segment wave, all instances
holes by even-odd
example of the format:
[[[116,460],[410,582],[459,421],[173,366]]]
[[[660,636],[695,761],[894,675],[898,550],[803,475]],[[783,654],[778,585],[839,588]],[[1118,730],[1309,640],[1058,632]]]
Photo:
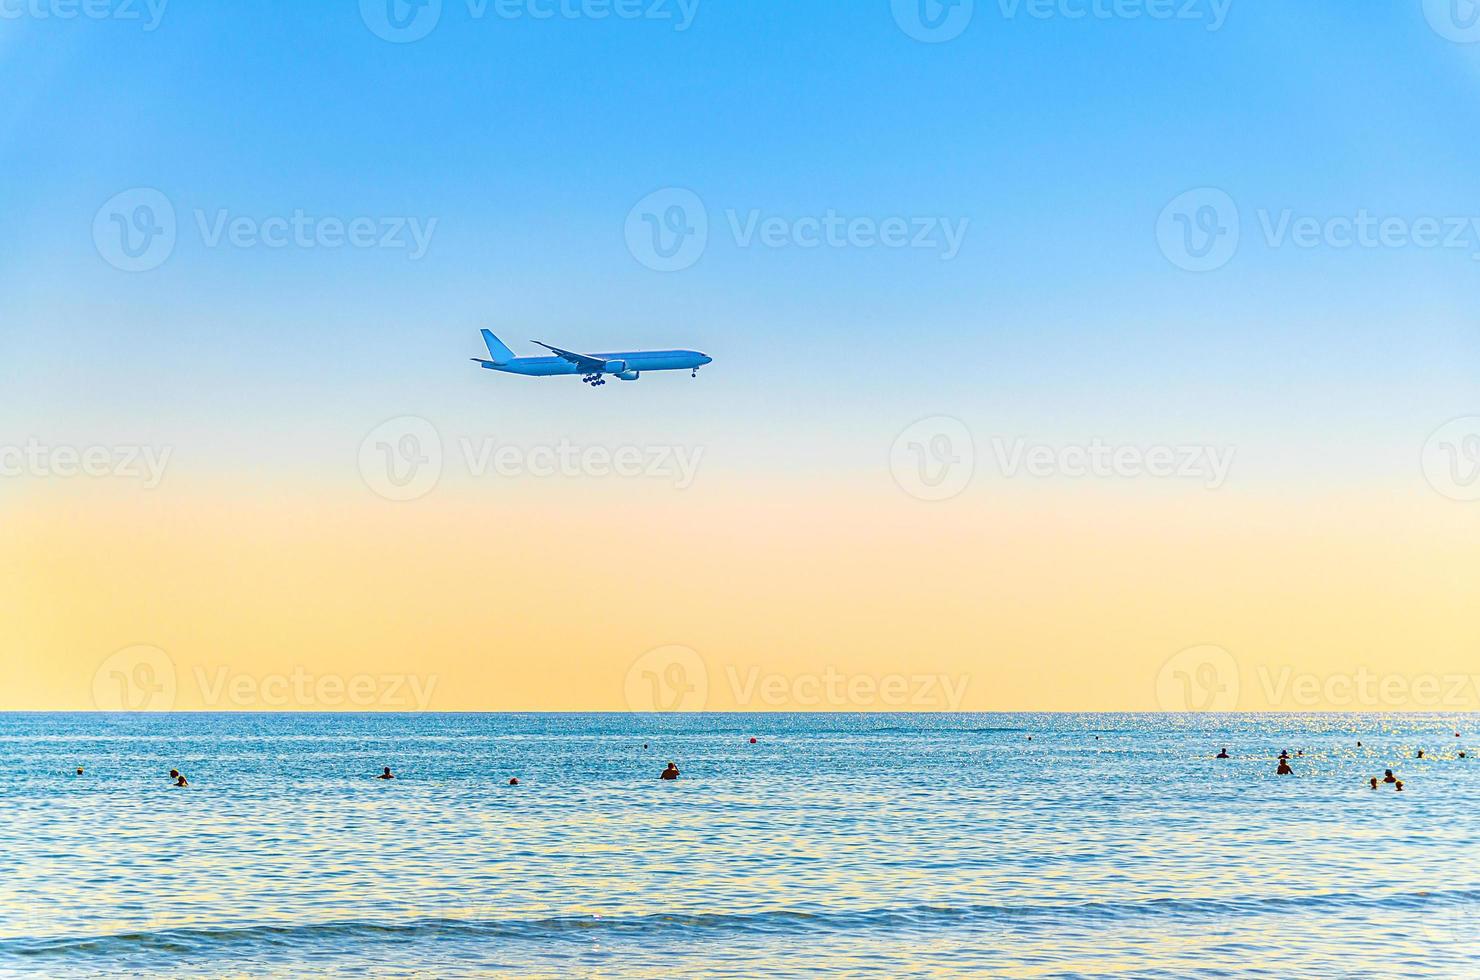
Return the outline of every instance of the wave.
[[[1002,921],[1096,922],[1142,918],[1179,918],[1192,919],[1334,909],[1383,909],[1412,910],[1480,903],[1480,889],[1415,893],[1331,893],[1313,896],[1250,897],[1216,899],[1162,898],[1136,902],[1094,902],[1067,904],[937,906],[933,905],[855,910],[784,909],[745,913],[559,916],[527,919],[422,918],[400,921],[354,919],[300,924],[262,924],[141,931],[81,937],[0,940],[0,957],[36,958],[159,952],[186,955],[244,947],[286,947],[327,940],[499,939],[522,940],[555,940],[593,935],[647,937],[674,933],[776,935],[875,929],[922,929],[983,924]]]

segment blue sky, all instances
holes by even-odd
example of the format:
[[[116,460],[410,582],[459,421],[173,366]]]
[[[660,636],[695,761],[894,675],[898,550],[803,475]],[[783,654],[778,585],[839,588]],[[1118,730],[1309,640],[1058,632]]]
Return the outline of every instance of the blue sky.
[[[376,37],[357,3],[168,4],[153,31],[122,17],[59,19],[57,1],[28,0],[0,22],[0,203],[7,229],[0,247],[0,419],[49,439],[161,439],[214,468],[292,469],[351,452],[370,424],[406,412],[521,439],[628,434],[707,441],[716,465],[847,472],[872,466],[909,421],[933,413],[1046,439],[1238,441],[1247,479],[1265,472],[1318,480],[1335,469],[1406,478],[1427,432],[1476,406],[1476,227],[1463,248],[1271,246],[1260,218],[1356,216],[1465,221],[1480,214],[1474,163],[1480,156],[1479,47],[1442,38],[1420,5],[1231,3],[1217,31],[1212,3],[1177,3],[1189,18],[1065,16],[1085,6],[1066,0],[1044,18],[979,1],[959,38],[922,44],[901,27],[890,4],[700,2],[685,31],[668,18],[530,17],[542,4],[509,4],[516,18],[446,0],[429,35],[402,45]],[[534,337],[577,349],[694,346],[717,357],[698,382],[673,377],[594,393],[476,372],[478,326],[495,328],[518,350]],[[436,222],[424,257],[402,249],[209,246],[200,228],[223,214],[257,221],[295,214]],[[960,249],[740,246],[727,215],[947,220],[966,228]],[[1204,186],[1224,190],[1238,207],[1241,246],[1226,264],[1203,274],[1182,270],[1158,247],[1158,216],[1179,193]],[[93,239],[94,218],[107,200],[138,187],[161,191],[177,214],[177,243],[161,266],[137,273],[109,266]],[[624,239],[631,208],[662,188],[687,188],[702,200],[711,230],[701,258],[676,273],[645,268]]]

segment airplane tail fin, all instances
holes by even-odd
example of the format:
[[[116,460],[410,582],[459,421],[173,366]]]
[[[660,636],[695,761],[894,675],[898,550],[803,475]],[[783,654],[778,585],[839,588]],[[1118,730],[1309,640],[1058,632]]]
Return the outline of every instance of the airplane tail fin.
[[[488,329],[483,329],[481,333],[493,363],[502,364],[515,359],[515,353]]]

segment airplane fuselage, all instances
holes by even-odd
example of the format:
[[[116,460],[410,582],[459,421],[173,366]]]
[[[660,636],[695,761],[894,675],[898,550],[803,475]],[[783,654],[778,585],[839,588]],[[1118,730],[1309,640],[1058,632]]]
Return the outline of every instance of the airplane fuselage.
[[[701,352],[689,350],[662,350],[595,353],[589,356],[606,361],[605,373],[616,374],[635,372],[670,370],[693,370],[710,363],[712,359]],[[485,369],[528,376],[549,376],[587,374],[579,365],[558,356],[517,357],[502,363],[479,361]]]
[[[702,352],[691,350],[624,351],[599,353],[581,353],[552,346],[539,341],[533,341],[556,356],[517,357],[508,346],[489,330],[483,329],[481,333],[489,353],[489,359],[473,358],[485,369],[513,374],[536,377],[579,375],[585,383],[594,387],[605,386],[608,376],[624,381],[637,381],[643,372],[677,370],[689,370],[696,376],[699,368],[712,362],[712,358]]]

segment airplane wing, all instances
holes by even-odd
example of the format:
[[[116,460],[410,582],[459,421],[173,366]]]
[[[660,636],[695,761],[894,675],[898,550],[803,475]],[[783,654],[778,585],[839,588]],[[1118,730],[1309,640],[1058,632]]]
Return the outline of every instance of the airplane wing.
[[[580,370],[593,373],[602,371],[607,363],[605,359],[561,349],[538,341],[532,342],[549,350],[563,359],[576,365]]]

